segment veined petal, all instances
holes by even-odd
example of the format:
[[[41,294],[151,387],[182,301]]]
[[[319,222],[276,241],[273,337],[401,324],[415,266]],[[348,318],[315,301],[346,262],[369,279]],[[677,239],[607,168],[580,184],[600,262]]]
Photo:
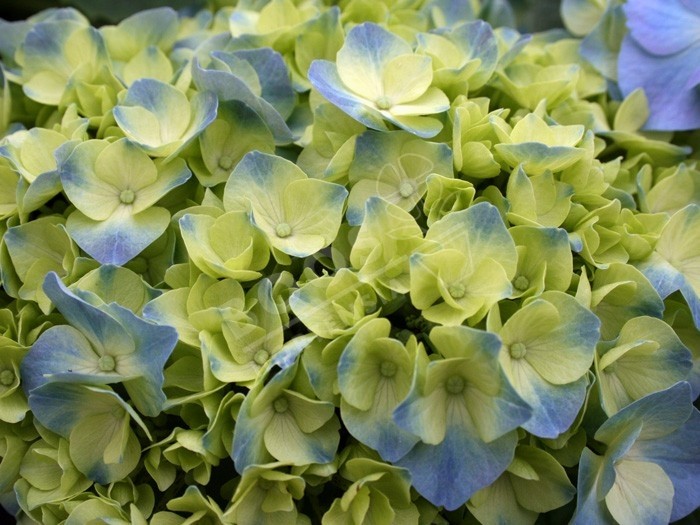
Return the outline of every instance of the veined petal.
[[[554,384],[566,384],[577,380],[585,374],[592,364],[595,347],[600,335],[599,329],[600,323],[596,316],[582,306],[572,297],[562,292],[551,291],[546,292],[517,312],[508,320],[501,331],[505,351],[509,352],[510,356],[517,359],[525,359],[543,379]],[[564,319],[563,323],[557,320]]]
[[[151,113],[157,120],[159,124],[159,133],[157,137],[149,135],[142,137],[149,146],[157,146],[178,140],[183,136],[190,122],[191,116],[191,109],[189,101],[183,92],[171,85],[154,79],[142,79],[133,83],[129,89],[123,103],[125,107],[140,107]],[[125,124],[127,130],[141,139],[140,122],[129,122],[122,120],[120,111],[115,108],[115,117],[120,125]]]
[[[335,64],[325,60],[315,60],[309,69],[308,78],[313,87],[330,102],[359,122],[372,129],[384,131],[388,130],[381,113],[374,107],[372,101],[349,90],[342,81]]]
[[[643,88],[648,99],[650,116],[643,128],[647,130],[684,130],[695,129],[700,126],[700,91],[688,85],[695,70],[688,65],[697,63],[698,50],[697,46],[690,47],[676,54],[662,57],[650,54],[645,50],[633,38],[625,38],[622,43],[618,60],[618,79],[623,95],[628,96],[637,88]]]
[[[285,188],[293,181],[307,179],[306,174],[292,162],[277,156],[254,151],[245,155],[233,171],[225,186],[223,200],[225,211],[244,211],[253,212],[257,222],[267,224],[273,227],[284,220],[283,198]]]
[[[449,100],[445,94],[436,87],[430,87],[418,97],[414,99],[405,101],[392,106],[389,111],[393,118],[416,116],[417,115],[431,115],[443,112],[449,110]],[[407,119],[403,119],[398,122],[411,122]],[[414,133],[423,137],[423,131],[420,133]]]
[[[134,201],[132,205],[132,213],[137,214],[149,208],[173,189],[183,184],[193,175],[182,158],[177,158],[165,163],[160,159],[156,160],[154,164],[157,169],[157,177],[151,184],[141,187],[136,193]]]
[[[468,427],[456,423],[448,427],[444,441],[437,445],[419,443],[405,456],[396,462],[397,465],[408,469],[411,474],[411,482],[418,492],[435,505],[442,505],[448,510],[454,510],[461,506],[477,491],[493,483],[506,469],[512,460],[517,442],[517,433],[513,431],[490,443],[485,443]]]
[[[100,356],[113,353],[126,354],[133,352],[135,344],[132,338],[127,334],[119,323],[109,315],[84,301],[68,290],[56,274],[51,272],[45,278],[43,287],[44,291],[61,313],[71,325],[79,329]]]
[[[284,190],[283,203],[283,210],[284,222],[289,225],[291,231],[288,237],[280,238],[277,224],[274,232],[268,232],[272,245],[291,255],[306,256],[311,254],[330,244],[336,237],[342,218],[343,206],[348,193],[346,189],[340,185],[315,179],[305,179],[291,182]],[[298,235],[311,236],[318,239],[324,244],[305,246],[296,241]],[[290,242],[292,251],[285,249],[287,238]]]
[[[389,61],[399,56],[412,53],[411,47],[402,39],[376,24],[370,23],[364,23],[354,27],[347,35],[343,47],[338,51],[336,59],[339,76],[345,86],[358,95],[373,101],[383,95],[383,75]]]
[[[436,136],[442,130],[443,126],[441,120],[432,117],[424,116],[417,116],[411,115],[407,116],[401,115],[395,115],[386,111],[381,113],[391,122],[400,128],[419,137],[427,139]],[[382,129],[376,127],[373,129]]]
[[[109,264],[122,265],[135,257],[158,238],[167,228],[170,218],[170,214],[166,209],[158,207],[151,207],[135,215],[131,215],[128,210],[117,211],[105,221],[94,221],[77,210],[69,216],[66,226],[69,234],[80,247],[102,264]]]
[[[430,57],[411,53],[404,55],[397,56],[386,63],[382,71],[383,89],[382,95],[390,102],[390,107],[414,101],[423,95],[429,87],[433,77],[432,62]]]
[[[71,202],[90,219],[99,221],[107,219],[121,204],[119,198],[120,189],[111,182],[95,175],[95,162],[99,156],[109,145],[107,141],[91,140],[79,144],[60,167],[61,183],[66,194]]]
[[[620,525],[634,525],[640,523],[664,525],[670,522],[673,500],[673,484],[662,468],[654,463],[624,459],[615,463],[615,482],[612,488],[605,497],[607,508]]]
[[[63,325],[53,327],[42,334],[22,361],[21,366],[22,385],[27,395],[34,389],[48,382],[55,380],[52,376],[59,374],[79,374],[84,381],[88,378],[93,379],[93,384],[109,383],[115,381],[112,373],[108,377],[100,378],[104,373],[100,371],[98,364],[100,355],[95,352],[87,338],[78,330],[71,326]]]
[[[623,6],[631,36],[646,50],[658,56],[663,56],[678,53],[700,41],[700,33],[696,30],[700,22],[700,14],[680,1],[666,2],[659,0],[633,0],[628,2]]]
[[[94,172],[98,178],[120,190],[129,189],[136,191],[155,182],[157,177],[157,170],[150,158],[133,143],[126,139],[121,139],[106,146],[95,159]]]
[[[564,385],[555,385],[542,378],[525,359],[515,360],[508,359],[502,366],[514,389],[522,399],[532,407],[532,414],[529,420],[522,424],[522,427],[536,436],[551,439],[555,438],[567,430],[575,419],[585,399],[585,394],[589,381],[586,376],[582,377],[575,382]]]

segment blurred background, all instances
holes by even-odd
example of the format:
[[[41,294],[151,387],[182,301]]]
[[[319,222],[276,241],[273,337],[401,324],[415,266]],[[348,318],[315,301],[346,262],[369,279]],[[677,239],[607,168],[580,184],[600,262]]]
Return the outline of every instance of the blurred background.
[[[206,6],[207,0],[52,0],[0,0],[0,18],[7,20],[22,20],[46,8],[71,6],[77,8],[92,20],[94,25],[113,24],[138,11],[155,7],[170,6],[176,9],[184,9],[195,11]],[[516,15],[516,25],[522,32],[532,32],[545,30],[562,26],[559,10],[560,0],[510,0]],[[213,3],[222,4],[235,4],[235,0],[219,0]],[[494,5],[502,0],[495,0]]]

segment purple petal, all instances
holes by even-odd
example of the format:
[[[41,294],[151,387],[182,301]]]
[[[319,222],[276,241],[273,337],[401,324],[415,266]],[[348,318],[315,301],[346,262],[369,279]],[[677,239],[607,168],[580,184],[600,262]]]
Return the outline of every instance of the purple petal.
[[[659,57],[648,53],[628,35],[623,41],[618,64],[618,82],[625,97],[638,87],[644,88],[649,104],[650,116],[644,128],[648,130],[688,130],[700,127],[700,90],[685,88],[698,78],[700,60],[700,47],[694,46],[674,55],[663,57]],[[696,70],[688,66],[695,65]]]
[[[489,443],[485,443],[476,435],[460,426],[448,427],[444,441],[438,445],[430,445],[420,442],[405,456],[395,464],[410,471],[414,488],[431,503],[443,506],[448,510],[453,510],[463,505],[477,491],[493,483],[506,469],[513,459],[517,438],[516,431],[510,432]]]
[[[700,15],[700,3],[696,0],[681,0],[683,4],[686,8],[695,12],[699,15]]]
[[[684,3],[679,0],[631,0],[623,7],[627,17],[627,24],[634,39],[649,52],[658,55],[667,55],[676,53],[689,47],[700,40],[700,32],[698,28],[700,24],[700,13],[694,12],[687,6],[693,2]]]

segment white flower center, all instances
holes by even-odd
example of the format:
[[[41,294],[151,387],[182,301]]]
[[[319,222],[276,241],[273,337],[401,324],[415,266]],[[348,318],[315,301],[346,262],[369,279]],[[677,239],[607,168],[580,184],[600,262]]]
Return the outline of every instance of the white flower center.
[[[451,394],[459,394],[463,392],[465,387],[465,381],[462,377],[457,375],[452,375],[454,376],[449,377],[445,385],[446,390]]]
[[[276,413],[283,413],[287,411],[289,405],[287,399],[284,397],[278,397],[273,403],[273,407]]]
[[[229,171],[232,168],[233,164],[233,160],[230,156],[226,155],[224,155],[219,158],[218,164],[219,168],[220,168],[225,171]]]
[[[527,350],[525,345],[519,342],[511,345],[509,349],[510,356],[514,359],[520,359],[525,356]]]
[[[113,357],[109,355],[103,355],[98,361],[98,366],[101,371],[105,372],[109,372],[114,371],[115,367],[116,367],[116,363]]]
[[[381,96],[375,100],[375,103],[378,109],[383,110],[387,110],[393,106],[393,104],[390,98],[386,96]]]
[[[5,369],[0,372],[0,384],[4,386],[9,386],[13,384],[16,378],[16,377],[13,371],[9,369]]]
[[[265,350],[259,350],[254,354],[254,359],[255,363],[259,365],[263,365],[269,358],[269,353]]]
[[[455,299],[459,299],[465,296],[466,291],[465,286],[461,283],[456,283],[449,286],[448,291],[451,297]]]
[[[397,366],[394,362],[390,361],[383,361],[380,366],[380,374],[384,377],[388,378],[392,377],[396,374],[397,370]]]
[[[126,189],[121,192],[119,196],[120,201],[124,204],[131,204],[134,202],[135,198],[135,194],[132,190],[128,189]]]
[[[409,197],[415,193],[415,188],[413,184],[409,181],[403,181],[399,187],[399,192],[401,197],[405,198]]]
[[[289,224],[285,223],[281,223],[276,226],[275,230],[275,234],[280,238],[285,238],[291,235],[292,231],[291,227]]]

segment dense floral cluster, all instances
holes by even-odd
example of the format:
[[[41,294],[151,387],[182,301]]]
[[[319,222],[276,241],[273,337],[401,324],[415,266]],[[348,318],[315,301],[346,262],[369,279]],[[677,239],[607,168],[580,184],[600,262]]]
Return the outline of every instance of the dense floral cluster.
[[[577,524],[661,524],[684,517],[700,506],[700,412],[692,406],[700,391],[700,170],[693,132],[700,122],[700,105],[686,99],[681,124],[664,115],[658,92],[623,67],[628,54],[650,52],[663,72],[677,67],[662,57],[687,50],[697,55],[698,32],[669,41],[651,31],[645,7],[658,9],[658,2],[564,1],[563,12],[570,30],[527,35],[499,24],[509,8],[501,2],[426,0],[246,0],[188,17],[167,8],[144,11],[115,26],[94,27],[75,9],[55,9],[18,23],[0,22],[0,280],[0,503],[23,524],[393,524],[500,523],[532,525],[543,512]],[[622,52],[597,45],[616,17],[631,28]],[[700,14],[694,1],[674,0],[669,11]],[[698,71],[685,71],[687,91],[697,98]]]

